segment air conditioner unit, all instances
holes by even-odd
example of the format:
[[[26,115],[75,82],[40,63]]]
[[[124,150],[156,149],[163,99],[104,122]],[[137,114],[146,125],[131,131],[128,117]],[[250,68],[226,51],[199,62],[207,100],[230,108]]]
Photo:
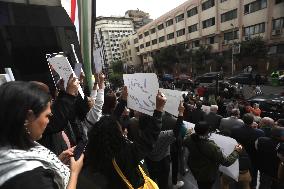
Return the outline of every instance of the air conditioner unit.
[[[273,36],[278,35],[280,35],[282,31],[280,30],[282,29],[276,29],[278,30],[273,30],[272,33]]]
[[[222,43],[223,45],[227,45],[228,44],[228,40],[224,40]]]

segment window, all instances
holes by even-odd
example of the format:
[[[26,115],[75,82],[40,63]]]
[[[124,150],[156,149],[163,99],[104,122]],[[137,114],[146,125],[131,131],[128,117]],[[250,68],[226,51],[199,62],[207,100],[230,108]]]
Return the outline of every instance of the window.
[[[215,42],[215,37],[214,36],[206,38],[206,44],[214,44]]]
[[[164,28],[163,22],[162,24],[158,25],[158,30],[160,30]]]
[[[130,57],[130,61],[132,61],[132,57]]]
[[[144,44],[141,44],[140,47],[140,49],[144,48]]]
[[[176,23],[180,22],[180,21],[184,20],[184,13],[181,14],[175,17]]]
[[[165,38],[164,36],[160,37],[159,38],[159,43],[164,42]]]
[[[136,51],[139,52],[139,47],[135,47]]]
[[[144,32],[144,35],[145,37],[149,35],[149,31],[145,31],[147,32]]]
[[[195,15],[199,12],[198,11],[197,7],[195,7],[187,11],[187,16],[190,17]]]
[[[203,24],[203,28],[205,28],[215,25],[215,17],[202,21]]]
[[[215,4],[215,0],[209,0],[203,3],[202,4],[202,9],[203,11],[208,9],[214,6]]]
[[[195,24],[188,27],[188,32],[190,33],[194,32],[198,30],[198,24]]]
[[[278,4],[284,2],[284,0],[275,0],[275,4]]]
[[[174,33],[171,33],[167,35],[167,40],[173,39],[174,37]]]
[[[244,30],[244,35],[247,36],[248,36],[260,33],[264,33],[265,31],[265,23],[261,23],[256,25],[245,27]]]
[[[134,40],[134,44],[137,44],[138,42],[138,38],[135,38]]]
[[[178,30],[177,33],[176,31],[177,37],[185,35],[185,29],[180,29],[182,30]]]
[[[142,39],[143,37],[143,35],[141,33],[139,36],[139,39]]]
[[[267,0],[258,0],[253,2],[252,2],[246,5],[244,5],[244,14],[249,14],[265,8],[267,7]]]
[[[153,28],[150,30],[151,34],[155,33],[156,30],[157,29]]]
[[[220,0],[221,4],[222,3],[226,1],[228,0]]]
[[[128,51],[129,55],[131,55],[131,50]]]
[[[272,30],[278,30],[282,28],[284,28],[284,17],[276,19],[275,18],[272,22]]]
[[[224,40],[227,41],[235,39],[238,39],[239,35],[239,30],[235,30],[233,34],[233,31],[228,32],[224,33]]]
[[[169,19],[171,20],[166,21],[166,27],[173,25],[173,19]]]
[[[235,19],[236,17],[237,19],[237,9],[236,9],[229,11],[225,13],[221,14],[221,22],[224,22]]]
[[[152,40],[152,45],[158,44],[157,43],[157,39],[153,39],[155,40]]]
[[[192,44],[192,48],[199,47],[200,45],[200,44],[199,40],[195,40],[197,41],[193,41]]]
[[[150,41],[146,42],[146,47],[149,47],[150,45]]]

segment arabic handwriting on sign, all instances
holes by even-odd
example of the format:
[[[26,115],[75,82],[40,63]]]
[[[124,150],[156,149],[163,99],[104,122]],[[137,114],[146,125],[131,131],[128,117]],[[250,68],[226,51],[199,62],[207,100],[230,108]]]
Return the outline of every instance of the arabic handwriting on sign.
[[[135,87],[140,88],[140,90],[144,93],[148,93],[150,92],[146,91],[144,86],[146,86],[146,80],[145,78],[144,85],[143,87],[135,78],[134,80],[136,81],[131,80],[129,87],[129,88],[133,90]]]
[[[155,106],[155,102],[154,102],[151,100],[152,94],[149,96],[148,95],[148,99],[152,106]]]

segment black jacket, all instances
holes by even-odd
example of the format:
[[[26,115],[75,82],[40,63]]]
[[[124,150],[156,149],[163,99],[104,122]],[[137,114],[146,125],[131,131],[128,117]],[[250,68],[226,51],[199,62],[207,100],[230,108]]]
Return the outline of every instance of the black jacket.
[[[259,137],[257,143],[257,151],[259,155],[258,158],[258,165],[260,172],[275,178],[277,178],[278,168],[280,161],[278,157],[277,158],[277,153],[276,148],[279,143],[279,141],[273,139],[268,137]]]
[[[53,179],[54,175],[54,173],[50,170],[44,169],[43,167],[39,167],[30,171],[27,171],[18,175],[7,181],[0,187],[2,189],[20,189],[24,188],[31,189],[59,189]]]
[[[253,165],[255,165],[257,164],[258,154],[255,147],[255,141],[260,137],[264,137],[264,133],[263,131],[259,129],[255,129],[245,125],[240,128],[236,128],[232,129],[231,136],[231,137],[235,139],[244,147],[250,158]]]
[[[216,131],[214,130],[219,129],[220,123],[222,118],[223,118],[222,116],[217,114],[213,112],[208,113],[210,114],[205,114],[204,117],[204,121],[206,121],[210,126],[210,130],[212,131]]]

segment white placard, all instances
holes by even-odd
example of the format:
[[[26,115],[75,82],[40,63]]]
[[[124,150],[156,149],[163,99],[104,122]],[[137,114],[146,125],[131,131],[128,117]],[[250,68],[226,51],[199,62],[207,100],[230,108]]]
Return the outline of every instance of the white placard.
[[[78,63],[75,63],[74,68],[74,72],[77,77],[80,78],[82,70],[82,64]]]
[[[96,48],[98,49],[94,49],[94,54],[93,52],[94,58],[94,62],[96,73],[101,73],[102,71],[103,62],[102,55],[102,48]]]
[[[127,86],[128,92],[127,104],[129,108],[152,116],[155,108],[156,108],[156,97],[159,87],[158,79],[156,74],[152,73],[137,73],[133,74],[125,74],[123,75],[124,85]]]
[[[11,81],[11,80],[8,74],[0,74],[0,85],[1,85],[7,82]]]
[[[193,132],[194,134],[194,130],[195,124],[191,123],[192,122],[183,121],[184,127],[186,127],[187,130],[190,130],[190,128]]]
[[[8,74],[10,79],[9,81],[15,81],[15,79],[11,68],[5,68],[6,75],[7,74]]]
[[[212,133],[210,137],[210,139],[214,141],[220,148],[224,155],[227,156],[231,154],[234,150],[236,145],[238,144],[236,140],[230,137],[223,136],[218,134]],[[223,172],[223,173],[237,181],[238,181],[239,173],[239,163],[238,158],[232,165],[228,167],[222,166],[219,167],[219,171]]]
[[[64,80],[64,88],[66,89],[69,78],[72,73],[74,77],[75,76],[76,76],[68,60],[64,55],[58,54],[58,55],[51,57],[47,59],[51,66],[53,67],[54,71],[56,71],[60,77],[61,78]],[[84,94],[82,89],[80,85],[79,84],[78,91],[83,99],[84,99]]]
[[[166,96],[167,100],[165,105],[164,110],[165,111],[175,116],[178,116],[178,109],[180,102],[182,99],[182,92],[177,90],[173,90],[160,88],[159,90]]]

